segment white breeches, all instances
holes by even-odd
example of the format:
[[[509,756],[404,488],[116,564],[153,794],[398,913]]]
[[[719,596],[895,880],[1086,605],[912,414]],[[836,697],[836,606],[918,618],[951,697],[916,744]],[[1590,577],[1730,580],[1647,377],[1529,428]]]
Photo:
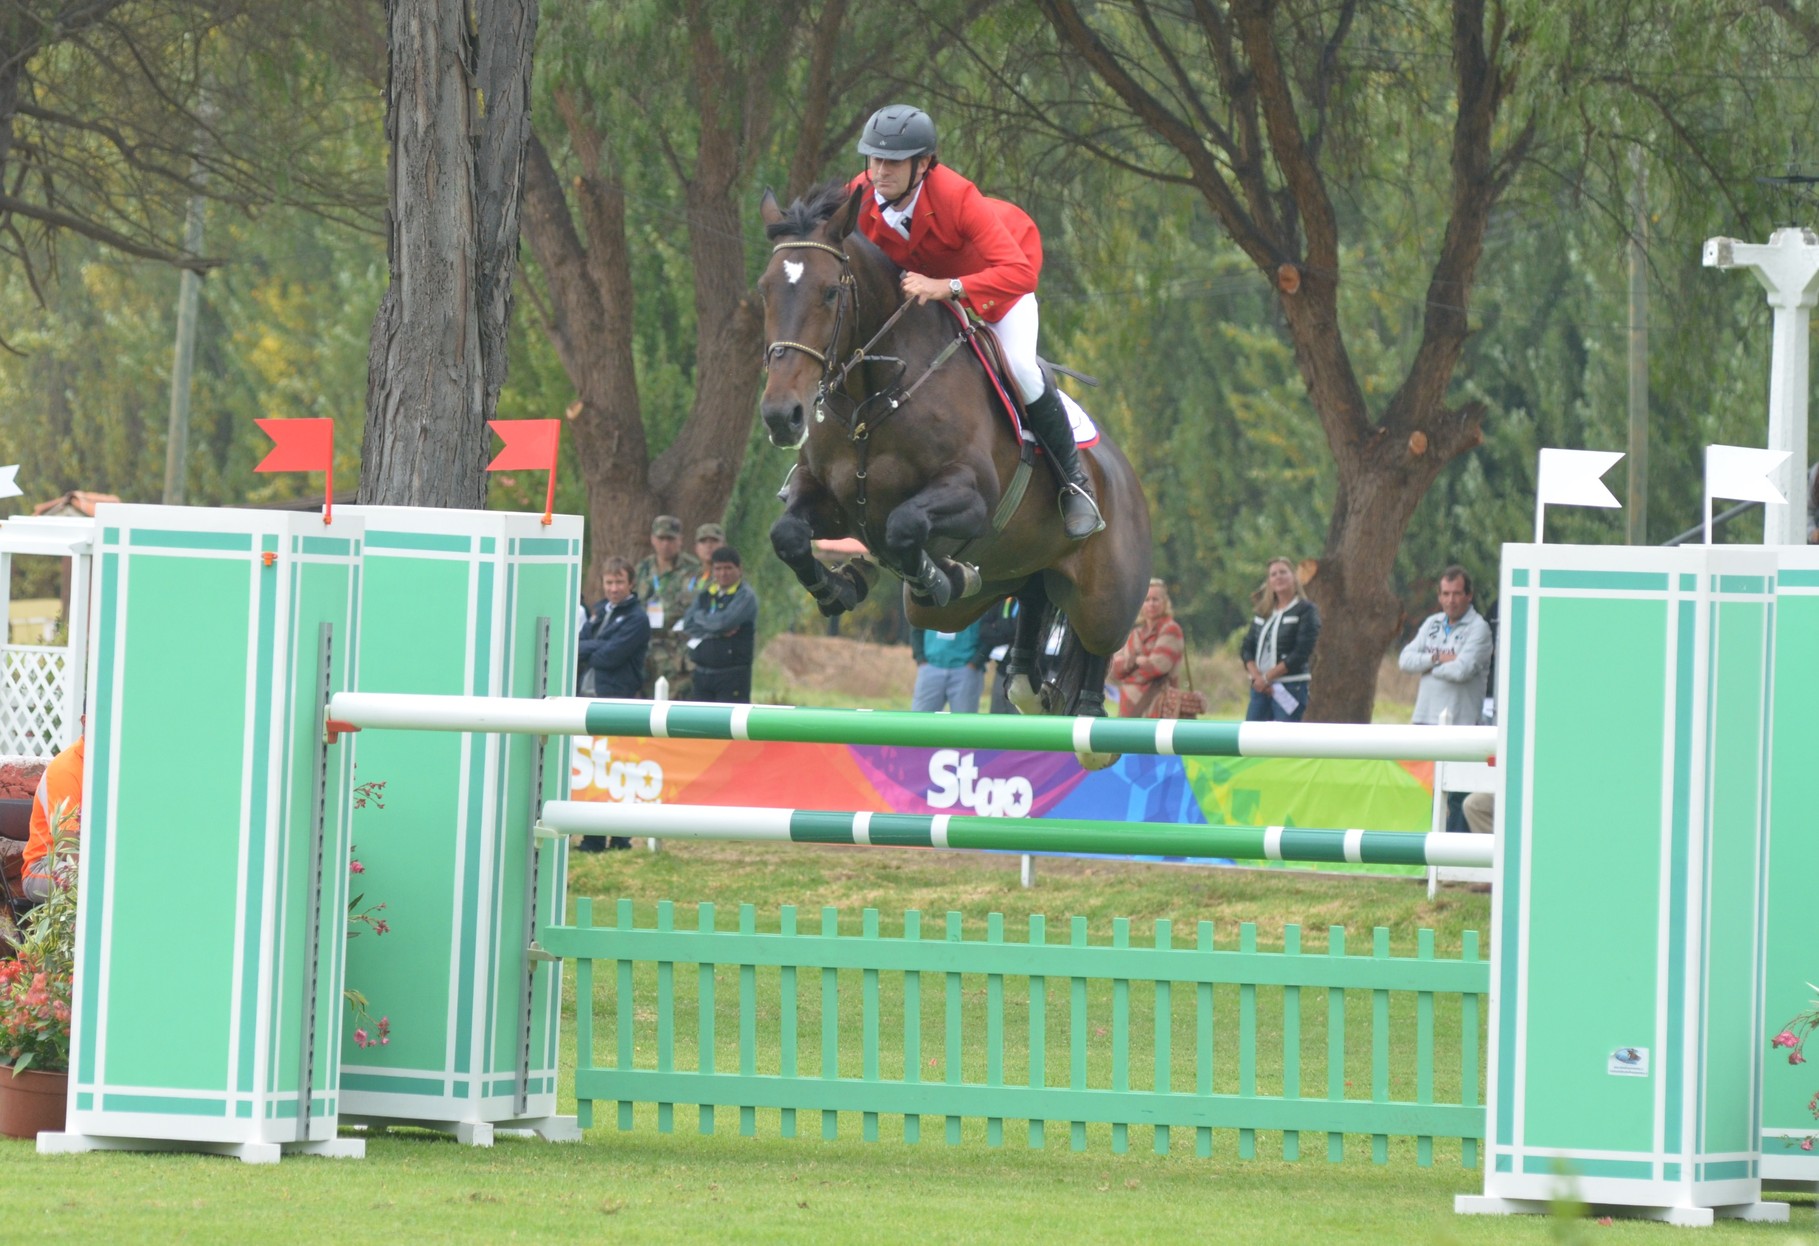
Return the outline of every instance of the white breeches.
[[[1035,293],[1030,293],[1021,297],[1003,318],[990,326],[998,338],[1008,367],[1024,401],[1031,402],[1040,397],[1045,386],[1038,360],[1039,313]]]

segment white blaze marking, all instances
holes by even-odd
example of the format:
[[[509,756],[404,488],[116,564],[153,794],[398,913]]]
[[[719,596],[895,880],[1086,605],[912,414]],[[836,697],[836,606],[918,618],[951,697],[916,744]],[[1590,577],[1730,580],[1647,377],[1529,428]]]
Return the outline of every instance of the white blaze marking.
[[[783,265],[789,284],[794,285],[798,283],[803,275],[805,266],[800,262],[785,260]]]

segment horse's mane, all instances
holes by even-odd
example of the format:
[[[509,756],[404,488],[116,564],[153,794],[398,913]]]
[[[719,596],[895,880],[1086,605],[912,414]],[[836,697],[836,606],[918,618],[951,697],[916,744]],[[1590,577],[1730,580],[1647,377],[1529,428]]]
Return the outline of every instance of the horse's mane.
[[[838,179],[832,179],[812,188],[783,211],[783,219],[766,226],[766,236],[771,239],[787,237],[802,238],[812,233],[846,203],[849,193],[846,183]]]

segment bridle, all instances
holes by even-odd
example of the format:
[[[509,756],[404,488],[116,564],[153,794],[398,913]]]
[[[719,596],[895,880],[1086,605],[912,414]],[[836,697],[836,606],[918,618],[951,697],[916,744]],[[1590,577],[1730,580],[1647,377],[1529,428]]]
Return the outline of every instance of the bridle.
[[[825,420],[830,396],[839,392],[852,403],[852,411],[842,417],[857,453],[855,503],[861,538],[870,549],[879,550],[868,523],[868,471],[870,435],[907,402],[919,387],[975,332],[969,320],[906,391],[900,387],[909,365],[900,357],[871,353],[914,302],[906,298],[871,338],[842,362],[837,358],[849,305],[855,325],[859,317],[859,293],[850,258],[843,248],[815,240],[798,239],[775,243],[772,255],[794,249],[814,249],[833,255],[841,262],[841,274],[832,333],[826,351],[789,339],[768,343],[764,358],[765,370],[791,350],[806,354],[822,365],[815,401],[814,417],[817,424]],[[895,373],[890,382],[855,400],[843,387],[855,368],[868,363],[894,364]],[[876,403],[884,408],[875,418],[866,418],[865,412]]]
[[[973,332],[970,322],[938,355],[906,391],[899,388],[909,366],[901,357],[871,353],[913,304],[905,298],[873,336],[842,362],[837,357],[849,304],[855,324],[859,317],[858,286],[848,254],[840,247],[814,240],[788,240],[773,245],[772,254],[794,249],[812,249],[831,254],[841,262],[841,273],[833,327],[826,351],[792,340],[776,340],[766,346],[764,365],[766,370],[790,349],[806,354],[821,364],[823,370],[816,389],[815,421],[825,420],[829,396],[842,391],[854,368],[871,362],[894,365],[896,373],[891,382],[856,400],[852,412],[844,417],[850,440],[863,443],[875,427],[904,404],[934,371],[938,369]],[[883,403],[884,413],[868,423],[860,416],[872,403]]]

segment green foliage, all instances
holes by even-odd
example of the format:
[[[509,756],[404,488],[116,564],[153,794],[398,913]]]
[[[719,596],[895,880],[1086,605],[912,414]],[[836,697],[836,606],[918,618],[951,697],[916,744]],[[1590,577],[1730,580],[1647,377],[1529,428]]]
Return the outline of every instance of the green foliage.
[[[15,956],[0,961],[0,1062],[16,1074],[29,1068],[48,1073],[66,1072],[69,1066],[80,859],[76,811],[61,803],[52,815],[49,896],[27,913],[20,927],[13,927],[10,914],[0,912],[6,938],[16,949]]]

